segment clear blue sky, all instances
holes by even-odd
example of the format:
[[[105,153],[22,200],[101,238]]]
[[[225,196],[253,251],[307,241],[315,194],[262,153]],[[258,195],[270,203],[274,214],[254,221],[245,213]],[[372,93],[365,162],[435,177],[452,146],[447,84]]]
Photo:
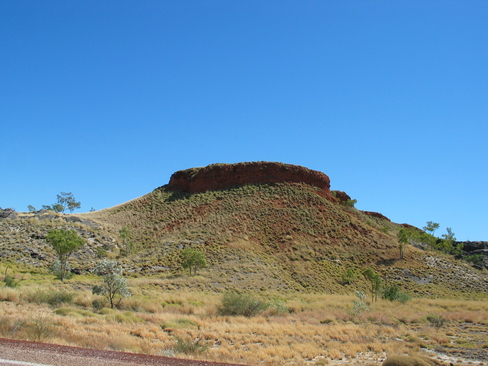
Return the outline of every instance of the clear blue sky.
[[[82,205],[82,211],[105,208],[133,199],[167,183],[173,171],[216,163],[255,161],[276,161],[300,165],[326,173],[330,177],[332,189],[343,190],[358,201],[356,208],[380,212],[395,222],[423,227],[428,220],[440,223],[439,236],[450,226],[459,240],[488,240],[488,0],[329,1],[289,0],[200,1],[4,0],[0,2],[0,94],[1,152],[0,207],[27,211],[27,207],[55,203],[58,192],[72,192]]]

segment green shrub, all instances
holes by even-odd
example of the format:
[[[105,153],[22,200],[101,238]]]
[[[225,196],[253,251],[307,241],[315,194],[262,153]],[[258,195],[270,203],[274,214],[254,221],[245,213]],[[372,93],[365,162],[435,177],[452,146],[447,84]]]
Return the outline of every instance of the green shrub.
[[[129,324],[144,323],[143,319],[135,315],[131,312],[130,311],[126,311],[122,313],[119,313],[109,314],[104,317],[109,321],[114,321],[120,323]]]
[[[233,292],[229,292],[224,294],[221,305],[218,309],[219,314],[222,315],[240,316],[251,317],[257,315],[268,309],[270,305],[266,301],[257,298],[252,295]]]
[[[384,288],[381,296],[382,296],[383,299],[391,301],[398,301],[402,303],[404,303],[408,302],[411,298],[408,294],[401,292],[399,286],[395,284],[394,285],[387,287]]]
[[[400,303],[404,304],[411,300],[411,296],[409,294],[402,292],[398,295],[397,301],[398,300]]]
[[[15,288],[19,286],[19,285],[18,281],[15,281],[14,277],[11,276],[7,274],[6,276],[5,274],[4,280],[3,280],[6,286],[11,288]]]
[[[356,279],[357,275],[355,271],[353,269],[349,268],[345,271],[345,272],[341,274],[341,281],[343,285],[348,285],[354,283],[354,282]]]
[[[480,264],[483,260],[483,258],[484,256],[480,254],[472,254],[474,255],[465,256],[464,258],[465,260],[474,264]]]

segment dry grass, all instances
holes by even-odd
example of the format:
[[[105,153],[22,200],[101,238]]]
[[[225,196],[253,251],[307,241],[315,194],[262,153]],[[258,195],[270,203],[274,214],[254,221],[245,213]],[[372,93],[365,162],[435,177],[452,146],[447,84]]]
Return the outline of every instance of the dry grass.
[[[442,349],[452,353],[461,349],[469,352],[488,344],[486,329],[488,314],[488,303],[481,301],[439,300],[415,299],[406,304],[379,301],[373,305],[371,311],[355,316],[349,315],[354,297],[342,295],[296,294],[283,297],[290,312],[281,316],[267,315],[248,318],[242,317],[218,316],[216,311],[223,295],[212,293],[184,292],[161,292],[157,280],[135,279],[131,283],[135,297],[123,301],[123,308],[116,310],[103,309],[98,312],[91,308],[91,302],[94,298],[83,283],[59,286],[65,291],[74,291],[76,295],[70,304],[55,306],[28,302],[32,288],[24,287],[13,289],[1,287],[0,318],[0,336],[21,339],[37,339],[60,344],[155,354],[174,354],[174,348],[178,339],[189,347],[202,345],[209,346],[207,350],[186,355],[179,353],[177,357],[190,357],[215,361],[271,365],[295,365],[358,362],[368,356],[371,364],[379,364],[385,355],[418,353],[423,349]],[[433,328],[425,318],[431,313],[445,317],[445,326]],[[51,285],[44,285],[43,290],[55,291]]]

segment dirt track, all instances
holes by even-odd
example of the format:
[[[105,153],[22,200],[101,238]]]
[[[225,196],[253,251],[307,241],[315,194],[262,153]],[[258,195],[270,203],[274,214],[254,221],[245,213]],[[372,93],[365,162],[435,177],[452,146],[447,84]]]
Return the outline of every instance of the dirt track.
[[[161,356],[157,356],[110,351],[96,350],[26,341],[13,340],[0,338],[0,359],[8,360],[12,360],[56,366],[101,366],[153,365],[164,366],[238,366],[235,364],[230,364],[202,361],[171,358]],[[0,360],[0,365],[4,364]]]

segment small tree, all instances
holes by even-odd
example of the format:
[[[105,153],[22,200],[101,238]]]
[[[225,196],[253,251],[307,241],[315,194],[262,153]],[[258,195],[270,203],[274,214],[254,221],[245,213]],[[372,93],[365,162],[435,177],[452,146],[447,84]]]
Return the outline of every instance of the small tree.
[[[402,227],[398,233],[397,237],[398,239],[398,246],[400,254],[400,259],[404,259],[405,248],[406,246],[409,242],[410,236],[410,232]]]
[[[207,263],[204,254],[201,252],[191,248],[187,248],[182,251],[182,267],[189,270],[190,276],[192,273],[192,268],[196,276],[198,268],[203,268],[207,267]]]
[[[84,238],[79,237],[77,232],[73,229],[69,230],[63,230],[65,229],[58,230],[52,229],[47,235],[45,239],[47,243],[51,245],[55,251],[58,257],[60,268],[60,278],[63,283],[66,275],[66,270],[68,266],[68,260],[72,253],[79,249],[85,242]]]
[[[353,307],[351,311],[352,316],[353,315],[360,315],[364,312],[370,310],[366,303],[366,295],[361,291],[356,290],[355,293],[358,299],[354,300],[353,303]]]
[[[434,232],[439,228],[439,223],[436,223],[432,221],[428,221],[425,227],[423,227],[424,230],[429,232],[430,234],[430,235],[434,236]]]
[[[94,286],[92,290],[93,294],[104,296],[109,302],[111,309],[119,305],[123,298],[130,297],[132,294],[128,288],[126,279],[122,275],[122,268],[116,261],[108,260],[101,260],[96,266],[93,271],[96,275],[102,276],[103,280],[103,284]]]
[[[464,243],[459,243],[456,247],[454,244],[456,240],[455,234],[453,233],[451,228],[447,227],[449,228],[446,228],[447,234],[442,235],[443,239],[441,243],[442,246],[445,251],[451,254],[459,254],[461,253],[464,246]]]
[[[126,254],[130,254],[132,251],[134,246],[131,240],[133,236],[132,230],[131,226],[128,225],[123,227],[119,230],[119,234],[122,240]]]
[[[372,269],[372,268],[368,267],[363,273],[364,276],[371,282],[371,286],[372,302],[373,302],[378,299],[377,298],[382,286],[382,281],[383,283],[381,276]]]
[[[58,204],[62,206],[63,208],[62,212],[63,212],[67,209],[72,213],[74,209],[78,209],[81,207],[81,203],[76,201],[72,193],[70,191],[69,193],[65,192],[61,192],[57,197]]]
[[[56,212],[63,212],[64,210],[64,209],[63,205],[59,204],[55,204],[51,205],[42,205],[42,209],[48,210]]]

